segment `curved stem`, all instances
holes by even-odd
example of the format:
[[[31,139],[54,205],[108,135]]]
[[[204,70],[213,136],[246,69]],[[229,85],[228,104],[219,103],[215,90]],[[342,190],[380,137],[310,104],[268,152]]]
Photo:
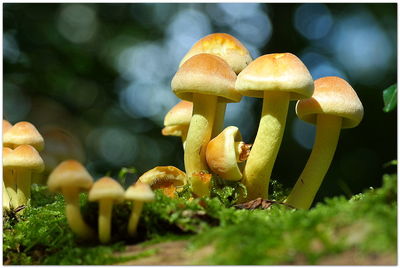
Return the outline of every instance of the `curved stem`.
[[[27,205],[28,201],[30,198],[31,178],[31,172],[29,169],[23,168],[14,168],[15,172],[17,189],[17,207],[23,205]]]
[[[184,130],[182,130],[181,141],[182,139],[183,148],[185,151],[185,146],[186,142],[188,129]]]
[[[133,206],[131,214],[129,219],[128,226],[128,234],[131,236],[135,236],[137,231],[137,227],[141,213],[143,205],[143,202],[139,201],[135,201]]]
[[[111,224],[112,208],[113,204],[112,200],[104,199],[106,200],[100,200],[99,203],[99,220],[98,224],[99,224],[98,230],[99,234],[99,239],[101,243],[107,243],[110,241],[111,233]]]
[[[4,185],[8,194],[10,201],[11,207],[16,208],[18,207],[17,188],[15,175],[15,171],[13,169],[9,168],[3,168],[3,177]]]
[[[247,188],[247,197],[240,201],[243,202],[253,200],[259,197],[266,199],[268,196],[268,189],[270,177],[280,146],[285,127],[290,95],[285,92],[271,92],[265,91],[264,96],[262,114],[257,134],[245,166],[243,174],[243,183]]]
[[[79,194],[78,189],[74,188],[63,188],[62,190],[66,203],[66,215],[68,224],[73,232],[80,237],[87,239],[95,237],[95,233],[84,221],[82,217],[80,212],[79,199]]]
[[[213,125],[211,139],[217,136],[223,131],[224,127],[224,122],[226,107],[227,103],[223,102],[217,102],[215,117]]]
[[[217,101],[217,97],[213,96],[194,94],[193,97],[193,113],[188,131],[184,154],[185,169],[189,179],[192,179],[192,174],[198,172],[208,170],[205,157],[206,147],[211,137],[212,129]],[[192,187],[193,192],[196,194],[198,189],[196,187]]]
[[[310,156],[303,171],[297,181],[294,187],[288,197],[286,203],[300,209],[309,209],[320,186],[328,170],[334,155],[337,145],[340,133],[342,123],[342,119],[340,117],[329,115],[321,115],[323,114],[317,116],[317,125],[316,136],[313,148]]]

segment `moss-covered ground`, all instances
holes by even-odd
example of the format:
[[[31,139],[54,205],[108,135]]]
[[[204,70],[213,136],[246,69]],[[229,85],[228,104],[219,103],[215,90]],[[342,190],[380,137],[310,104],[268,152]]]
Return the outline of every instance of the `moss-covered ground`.
[[[397,175],[384,175],[382,188],[370,189],[365,192],[354,196],[349,200],[343,197],[329,198],[308,211],[295,210],[279,204],[273,204],[270,208],[249,210],[232,207],[230,202],[235,198],[233,188],[228,186],[224,191],[215,192],[212,198],[188,200],[182,197],[174,200],[164,196],[161,192],[156,192],[156,202],[145,204],[136,239],[128,238],[126,233],[127,221],[131,208],[130,202],[115,205],[113,212],[113,241],[107,245],[102,245],[97,241],[81,241],[69,230],[64,213],[64,201],[61,195],[49,193],[44,186],[33,186],[31,206],[19,212],[11,212],[3,214],[3,264],[114,264],[119,263],[134,264],[141,260],[154,259],[149,264],[312,264],[395,264],[397,255]],[[96,228],[97,218],[97,204],[87,202],[87,195],[81,194],[82,213],[87,223]],[[169,258],[175,260],[169,263],[157,255],[168,252]],[[276,190],[273,197],[279,200],[283,196],[281,192]],[[336,261],[342,257],[341,263]]]

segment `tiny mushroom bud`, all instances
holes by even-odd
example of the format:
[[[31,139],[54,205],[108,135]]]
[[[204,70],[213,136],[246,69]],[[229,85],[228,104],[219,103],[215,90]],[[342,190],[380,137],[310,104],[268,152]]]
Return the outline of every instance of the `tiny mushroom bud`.
[[[186,143],[187,134],[190,122],[192,115],[193,107],[193,103],[183,100],[174,106],[166,115],[164,119],[164,126],[165,126],[162,130],[162,134],[165,136],[180,136],[182,140],[183,146],[184,148]]]
[[[136,233],[138,223],[143,206],[143,202],[149,202],[154,201],[155,196],[153,192],[148,184],[138,181],[132,185],[126,190],[125,195],[125,199],[134,201],[133,207],[128,224],[128,234],[133,237]]]
[[[171,198],[175,198],[177,188],[186,184],[186,175],[184,172],[173,166],[158,166],[146,172],[140,177],[139,177],[138,181],[148,184],[152,190],[162,189],[163,193]]]
[[[99,218],[98,224],[99,240],[103,243],[109,243],[111,236],[111,226],[112,208],[114,202],[122,202],[124,195],[124,190],[120,184],[112,178],[108,177],[103,177],[95,182],[92,187],[89,193],[89,201],[97,201],[99,204]]]
[[[194,44],[181,61],[179,66],[182,66],[187,60],[195,55],[202,53],[208,53],[219,57],[226,61],[235,73],[238,74],[252,61],[251,55],[245,46],[237,39],[231,35],[224,33],[213,33],[202,38]],[[227,103],[219,100],[217,104],[212,134],[212,138],[218,135],[223,129],[225,112]]]
[[[10,161],[13,151],[12,149],[7,147],[3,147],[3,184],[9,198],[9,201],[11,205],[11,207],[16,208],[18,207],[17,188],[17,184],[15,174],[15,172],[12,167]]]
[[[312,78],[308,70],[301,60],[291,53],[281,53],[277,54],[270,54],[259,57],[249,64],[238,76],[236,83],[236,88],[242,95],[263,98],[263,104],[262,113],[256,137],[243,172],[243,183],[247,189],[247,197],[243,201],[249,201],[259,197],[264,198],[268,198],[268,189],[270,177],[281,143],[285,126],[289,103],[290,100],[296,100],[311,97],[314,87]]]
[[[30,197],[31,180],[32,172],[42,172],[44,169],[44,164],[42,159],[39,154],[33,146],[27,145],[20,145],[10,154],[7,165],[13,168],[15,172],[17,192],[17,206],[26,205]]]
[[[207,146],[206,157],[208,165],[212,171],[222,178],[228,180],[237,181],[241,179],[242,177],[241,167],[237,164],[244,162],[247,158],[250,152],[251,145],[243,142],[240,132],[238,128],[233,126],[229,126],[223,130],[220,134],[209,142]]]
[[[196,192],[193,191],[195,196],[197,197],[201,197],[209,195],[211,188],[210,190],[211,184],[212,174],[202,171],[198,172],[196,172],[192,174],[192,188],[196,189]]]
[[[79,201],[79,193],[83,190],[87,191],[93,186],[93,179],[84,167],[78,162],[74,160],[66,160],[61,163],[54,169],[50,175],[47,183],[50,191],[55,192],[61,192],[64,196],[66,203],[66,215],[68,223],[73,232],[84,239],[93,238],[95,235],[94,231],[85,223],[80,212]]]
[[[334,155],[337,145],[341,128],[352,128],[357,126],[363,118],[364,109],[362,104],[353,88],[344,80],[338,77],[323,77],[315,81],[315,90],[313,96],[308,99],[298,101],[296,107],[296,112],[299,118],[305,121],[316,125],[316,136],[312,151],[304,169],[287,199],[286,203],[294,207],[302,209],[308,209],[311,205],[324,177],[328,170]]]
[[[23,121],[19,122],[13,126],[6,132],[4,133],[3,138],[3,143],[5,147],[15,148],[20,145],[27,144],[32,146],[39,152],[43,150],[44,146],[44,142],[43,138],[38,131],[35,126],[28,122]]]
[[[202,53],[194,56],[189,59],[182,65],[173,78],[171,85],[173,91],[179,98],[193,102],[193,115],[190,123],[186,141],[184,157],[185,168],[190,180],[194,172],[207,171],[207,166],[205,157],[206,147],[211,137],[215,115],[217,100],[224,102],[240,101],[241,96],[235,89],[234,84],[236,79],[236,75],[224,60],[214,55]],[[192,189],[195,194],[199,195],[195,186],[192,183]]]

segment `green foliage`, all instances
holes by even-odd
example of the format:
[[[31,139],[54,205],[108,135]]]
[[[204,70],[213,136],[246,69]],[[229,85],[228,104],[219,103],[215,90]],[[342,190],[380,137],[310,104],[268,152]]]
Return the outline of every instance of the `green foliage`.
[[[316,263],[321,257],[351,249],[355,249],[362,254],[389,252],[396,253],[397,237],[396,227],[397,207],[396,201],[397,191],[397,179],[395,175],[385,175],[383,187],[378,189],[372,189],[363,194],[358,195],[349,201],[342,197],[336,197],[325,200],[325,204],[319,204],[314,208],[308,211],[300,210],[289,210],[281,206],[273,206],[270,210],[240,211],[235,212],[236,223],[214,228],[193,238],[193,250],[212,244],[215,248],[214,253],[200,264],[246,265],[294,263],[300,258],[311,264]]]
[[[395,109],[397,105],[397,83],[396,83],[384,90],[383,93],[384,106],[383,111],[385,112],[389,112]]]
[[[155,202],[145,203],[138,228],[138,236],[130,239],[126,233],[128,219],[132,208],[132,202],[125,202],[114,205],[112,221],[112,242],[108,245],[100,245],[98,241],[81,241],[70,231],[64,213],[64,202],[62,196],[49,193],[46,187],[33,187],[32,192],[32,207],[25,208],[22,213],[9,213],[4,216],[4,230],[3,255],[5,264],[110,264],[156,254],[154,251],[145,251],[133,256],[121,258],[113,256],[114,252],[123,250],[125,244],[146,244],[179,239],[190,239],[192,251],[207,246],[215,247],[215,253],[203,260],[201,264],[272,264],[295,263],[298,258],[302,258],[309,264],[317,263],[321,257],[355,248],[361,254],[378,254],[396,251],[397,232],[396,228],[397,206],[397,179],[395,175],[384,175],[383,186],[354,196],[349,200],[343,197],[336,197],[327,199],[309,211],[289,209],[280,205],[272,205],[270,209],[238,210],[228,205],[232,200],[233,186],[228,185],[226,190],[220,188],[214,198],[172,199],[157,191]],[[98,207],[97,203],[87,202],[87,194],[81,194],[81,210],[85,220],[92,228],[97,229]],[[286,191],[275,181],[273,188],[278,189],[271,195],[281,199]]]

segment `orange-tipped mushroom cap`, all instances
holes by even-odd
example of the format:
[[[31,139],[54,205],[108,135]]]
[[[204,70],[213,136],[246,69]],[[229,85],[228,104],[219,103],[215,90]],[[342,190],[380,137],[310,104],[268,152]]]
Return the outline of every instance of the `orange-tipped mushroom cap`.
[[[38,151],[42,151],[44,147],[44,142],[43,138],[34,125],[28,122],[23,121],[19,122],[13,126],[6,132],[4,134],[3,138],[3,142],[4,146],[14,148],[20,145],[27,144],[32,146]]]
[[[244,145],[240,132],[238,128],[233,126],[229,126],[223,130],[220,134],[209,142],[207,146],[206,157],[208,165],[212,171],[222,178],[228,180],[232,180],[236,181],[242,179],[242,173],[237,163],[240,161],[240,156],[241,152],[235,148],[236,142],[240,142]],[[240,146],[241,151],[242,146]]]
[[[2,130],[3,136],[5,132],[9,130],[12,126],[12,124],[8,121],[4,119],[3,120],[3,128]]]
[[[318,114],[328,114],[342,117],[342,128],[351,128],[357,126],[360,122],[362,120],[364,111],[363,106],[356,93],[349,83],[339,77],[335,77],[324,77],[316,80],[314,93],[311,98],[298,101],[296,108],[296,112],[299,118],[309,123],[316,124],[316,118]]]
[[[312,78],[307,68],[299,58],[290,53],[277,53],[264,55],[256,59],[247,66],[238,76],[236,83],[236,88],[242,95],[261,98],[264,96],[264,91],[282,91],[291,93],[290,98],[294,100],[308,98],[312,95],[314,86]]]
[[[235,73],[239,73],[250,63],[252,59],[249,52],[245,46],[237,39],[229,34],[223,33],[216,33],[205,36],[201,39],[195,43],[189,51],[180,62],[180,66],[190,58],[195,55],[202,53],[206,53],[215,55],[220,57],[225,60]]]
[[[83,166],[78,162],[74,160],[66,160],[61,163],[54,169],[50,175],[47,183],[50,191],[61,191],[61,188],[66,187],[76,187],[82,189],[88,190],[93,184],[93,178]]]
[[[9,153],[6,165],[12,167],[16,167],[29,169],[33,171],[40,172],[44,170],[44,164],[42,159],[39,154],[33,146],[27,145],[21,145],[12,151],[9,151]],[[4,149],[3,152],[4,154]]]
[[[187,132],[190,122],[192,115],[193,107],[193,103],[183,100],[174,106],[166,115],[164,119],[164,124],[165,128],[162,129],[162,134],[166,136],[182,136],[182,133],[186,131]]]
[[[153,192],[148,184],[138,181],[137,182],[129,187],[128,188],[125,193],[125,199],[132,200],[134,200],[144,202],[150,202],[154,200],[155,198],[154,192]]]
[[[205,53],[201,53],[194,56],[187,60],[180,68],[172,79],[171,86],[174,93],[183,100],[192,101],[193,94],[200,94],[218,96],[220,102],[240,102],[241,96],[235,89],[235,85],[236,75],[227,63],[222,59],[220,57]]]
[[[147,184],[154,190],[159,189],[163,189],[163,193],[171,197],[175,196],[175,191],[176,187],[182,186],[186,184],[187,182],[186,174],[182,171],[175,167],[171,166],[158,166],[144,173],[138,180],[143,183]]]
[[[109,177],[102,177],[102,178],[96,181],[93,185],[89,193],[88,197],[89,201],[96,201],[104,199],[110,199],[118,201],[122,201],[122,200],[124,196],[124,190],[120,184],[116,181],[113,179]]]

